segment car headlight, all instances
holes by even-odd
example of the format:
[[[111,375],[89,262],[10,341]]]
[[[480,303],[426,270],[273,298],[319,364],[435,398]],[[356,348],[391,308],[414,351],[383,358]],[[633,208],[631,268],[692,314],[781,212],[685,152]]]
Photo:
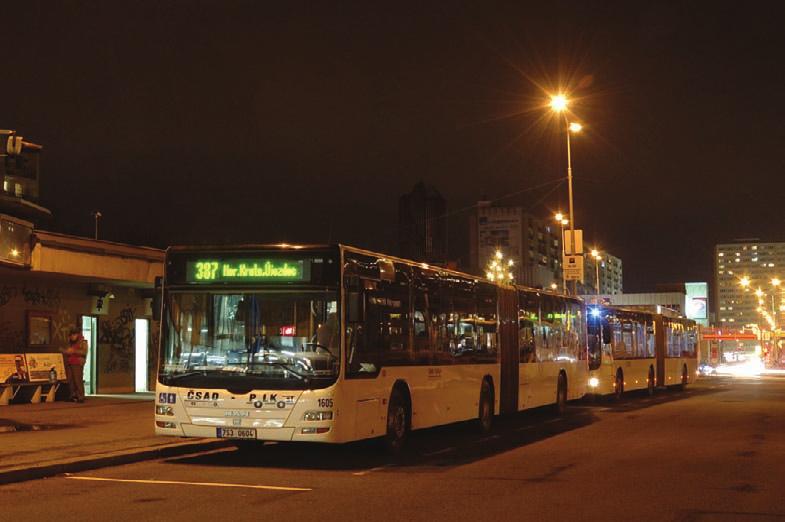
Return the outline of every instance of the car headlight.
[[[593,388],[595,388],[599,386],[599,379],[595,377],[591,377],[588,382],[589,386]]]
[[[333,420],[333,411],[306,411],[304,415],[303,420],[308,421],[316,421]]]

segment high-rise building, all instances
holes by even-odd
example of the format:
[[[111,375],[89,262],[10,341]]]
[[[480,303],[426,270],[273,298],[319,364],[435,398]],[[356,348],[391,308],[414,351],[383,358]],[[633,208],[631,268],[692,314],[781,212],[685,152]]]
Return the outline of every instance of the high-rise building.
[[[22,219],[37,223],[51,216],[51,212],[38,204],[39,196],[39,165],[41,146],[24,140],[15,130],[0,130],[0,212]]]
[[[494,206],[488,201],[480,201],[470,221],[470,269],[473,273],[484,274],[485,268],[497,250],[501,250],[505,258],[513,261],[512,271],[515,282],[532,287],[550,288],[553,283],[561,288],[561,253],[560,230],[548,221],[537,218],[527,213],[520,207],[510,207]]]
[[[740,328],[747,324],[757,324],[769,326],[758,308],[772,315],[778,327],[784,326],[785,314],[780,312],[785,290],[785,242],[762,242],[756,239],[751,239],[716,245],[714,255],[714,285],[715,323],[719,326]],[[772,285],[772,280],[783,279],[783,283],[777,286]],[[759,288],[761,296],[755,295]]]
[[[419,181],[410,192],[399,197],[399,239],[400,255],[405,258],[436,264],[441,264],[447,262],[447,203],[436,188]]]
[[[599,261],[599,273],[597,269],[598,260],[596,260],[590,255],[585,255],[584,268],[584,282],[579,291],[582,294],[597,294],[597,277],[599,274],[599,294],[610,295],[623,293],[623,281],[622,260],[619,258],[607,252],[600,252],[601,258]]]

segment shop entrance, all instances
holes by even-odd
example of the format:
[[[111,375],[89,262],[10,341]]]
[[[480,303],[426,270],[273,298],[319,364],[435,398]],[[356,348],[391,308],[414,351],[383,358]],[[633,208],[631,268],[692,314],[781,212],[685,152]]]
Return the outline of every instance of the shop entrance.
[[[135,392],[144,392],[148,391],[148,357],[149,335],[149,321],[146,319],[135,319]]]
[[[84,378],[85,394],[95,394],[97,389],[96,377],[97,371],[97,349],[98,327],[98,317],[84,315],[81,320],[81,325],[82,335],[88,344],[88,352],[84,368]]]

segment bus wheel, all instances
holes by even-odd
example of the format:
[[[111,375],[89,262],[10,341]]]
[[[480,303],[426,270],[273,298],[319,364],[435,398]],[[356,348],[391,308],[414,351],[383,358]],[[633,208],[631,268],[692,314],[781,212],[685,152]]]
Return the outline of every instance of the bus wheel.
[[[567,381],[565,375],[562,373],[560,373],[558,379],[557,390],[557,394],[555,406],[555,411],[558,416],[562,416],[566,413],[567,409],[567,400],[568,396],[567,389]]]
[[[683,368],[681,382],[680,388],[681,390],[685,390],[688,384],[688,371],[686,365],[684,365]]]
[[[617,401],[621,399],[624,392],[624,382],[622,370],[618,370],[616,376],[615,382],[614,397]]]
[[[409,429],[409,409],[408,404],[404,397],[402,392],[397,387],[392,390],[388,405],[387,426],[384,440],[386,448],[389,452],[394,454],[400,452],[405,444]]]
[[[492,428],[494,412],[493,397],[493,393],[489,382],[487,379],[483,379],[481,388],[479,405],[478,420],[481,433],[485,434],[490,432]]]
[[[653,368],[650,367],[648,376],[647,391],[649,396],[653,396],[655,391],[655,376]]]

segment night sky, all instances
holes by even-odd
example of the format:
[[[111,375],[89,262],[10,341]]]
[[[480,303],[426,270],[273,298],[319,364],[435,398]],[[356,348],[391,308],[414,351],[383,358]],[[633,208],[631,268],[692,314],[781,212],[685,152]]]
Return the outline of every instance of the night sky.
[[[448,201],[451,255],[467,260],[467,209],[483,196],[504,204],[522,204],[542,218],[567,205],[565,132],[547,111],[547,92],[563,89],[574,97],[574,118],[586,123],[586,132],[573,140],[576,222],[596,244],[624,259],[625,291],[653,290],[656,283],[710,279],[712,245],[743,236],[785,241],[782,214],[785,131],[785,33],[780,2],[459,2],[191,2],[169,1],[103,2],[0,0],[2,51],[0,128],[16,129],[28,140],[44,145],[41,202],[56,214],[48,229],[91,236],[93,209],[103,212],[101,238],[148,245],[236,241],[344,242],[390,252],[397,251],[397,197],[421,180],[438,188]]]

